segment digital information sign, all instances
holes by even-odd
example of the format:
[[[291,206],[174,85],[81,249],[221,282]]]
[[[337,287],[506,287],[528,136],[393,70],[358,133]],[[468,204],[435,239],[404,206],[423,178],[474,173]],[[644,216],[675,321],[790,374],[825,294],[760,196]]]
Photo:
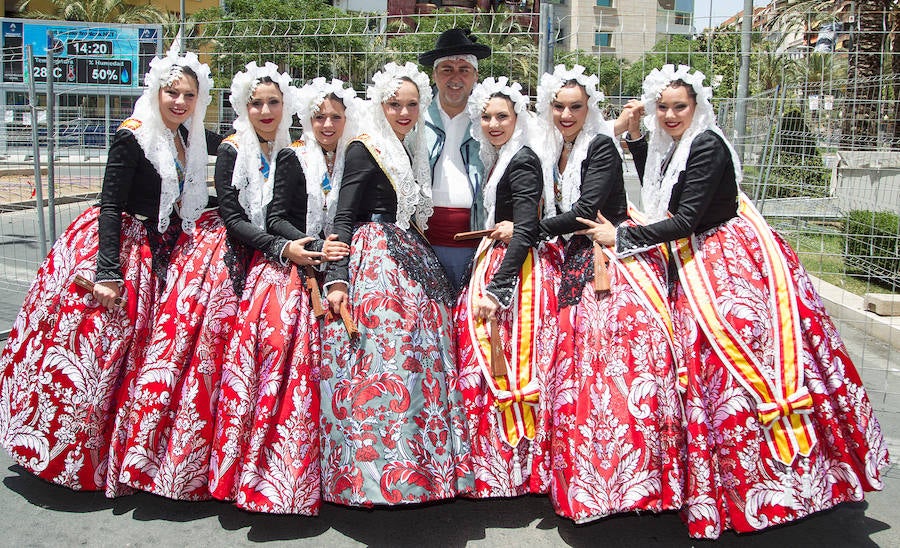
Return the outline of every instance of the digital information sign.
[[[156,55],[161,43],[161,26],[120,25],[100,26],[90,23],[68,23],[10,19],[4,19],[2,25],[3,51],[3,82],[27,82],[30,77],[36,82],[47,82],[47,51],[52,48],[54,59],[54,81],[63,84],[77,84],[130,87],[141,87],[142,76],[149,66],[149,61]],[[35,65],[29,67],[24,51],[24,45],[32,44]],[[16,56],[17,50],[21,64],[20,69],[10,55]]]

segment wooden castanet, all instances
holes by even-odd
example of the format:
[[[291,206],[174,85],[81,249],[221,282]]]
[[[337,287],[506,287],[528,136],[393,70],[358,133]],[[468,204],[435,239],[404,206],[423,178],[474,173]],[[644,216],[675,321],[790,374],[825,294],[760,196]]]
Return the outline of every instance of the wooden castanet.
[[[345,303],[342,303],[340,309],[340,315],[348,334],[351,338],[359,334],[359,331],[355,322],[353,319],[349,309]]]
[[[315,274],[314,269],[310,266],[305,266],[306,281],[306,285],[310,292],[314,316],[318,319],[320,319],[325,316],[325,310],[322,304],[322,298],[321,293]]]
[[[76,275],[74,279],[74,284],[78,286],[91,292],[93,292],[95,283],[80,275]],[[121,308],[125,302],[125,298],[119,295],[114,301],[114,305]]]
[[[495,229],[485,229],[476,231],[456,233],[453,237],[453,241],[458,241],[478,239],[485,237],[489,237],[491,233],[493,233]]]
[[[593,252],[594,252],[593,258],[594,274],[593,285],[596,294],[607,293],[610,291],[610,282],[607,267],[607,260],[599,243],[594,242]]]

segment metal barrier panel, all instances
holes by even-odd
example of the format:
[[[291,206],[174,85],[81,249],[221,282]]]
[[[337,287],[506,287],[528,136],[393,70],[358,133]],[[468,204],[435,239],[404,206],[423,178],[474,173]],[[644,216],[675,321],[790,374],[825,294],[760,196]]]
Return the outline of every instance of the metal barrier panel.
[[[900,320],[866,312],[866,293],[897,295],[900,288],[900,123],[900,56],[890,46],[890,26],[872,27],[871,21],[895,20],[897,13],[858,12],[852,3],[835,2],[814,11],[782,13],[775,2],[754,15],[748,99],[737,98],[740,50],[740,18],[726,23],[662,8],[654,1],[636,0],[617,6],[575,0],[556,6],[549,23],[554,62],[583,65],[600,76],[608,117],[615,117],[628,99],[640,96],[642,76],[664,63],[686,63],[704,71],[713,87],[720,126],[743,151],[744,189],[774,227],[794,246],[809,272],[824,283],[819,289],[846,340],[879,409],[900,412],[900,383],[897,378]],[[343,78],[362,93],[371,75],[387,61],[414,61],[447,27],[468,27],[495,52],[479,66],[480,77],[508,75],[534,96],[538,78],[539,32],[535,3],[512,3],[514,11],[484,13],[450,9],[429,14],[302,14],[296,18],[189,21],[182,32],[185,48],[200,53],[212,67],[217,89],[205,119],[209,128],[226,132],[234,116],[227,99],[231,76],[249,61],[274,61],[302,83],[316,76]],[[57,231],[94,200],[101,186],[107,145],[119,122],[130,113],[135,98],[112,86],[91,88],[90,92],[56,86],[55,130],[47,134],[45,90],[35,120],[21,90],[5,86],[0,141],[0,328],[8,328],[42,258],[38,250],[33,157],[37,153],[43,167],[54,161]],[[634,171],[627,173],[632,200],[640,198]],[[737,111],[745,110],[746,128],[734,128]],[[45,157],[48,138],[57,144],[53,159]],[[32,123],[38,125],[38,142],[31,137]]]

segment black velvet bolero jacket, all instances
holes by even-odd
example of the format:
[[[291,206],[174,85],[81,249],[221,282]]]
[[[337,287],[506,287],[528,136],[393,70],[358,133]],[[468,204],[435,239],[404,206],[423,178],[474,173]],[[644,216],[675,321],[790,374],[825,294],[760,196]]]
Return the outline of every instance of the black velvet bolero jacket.
[[[339,241],[350,244],[352,240],[354,225],[359,222],[369,222],[376,215],[387,221],[394,221],[396,214],[397,198],[396,193],[387,175],[378,164],[368,149],[362,142],[354,141],[349,144],[345,156],[344,171],[340,187],[337,207],[333,224],[333,233],[337,234]],[[349,256],[344,259],[330,263],[326,272],[326,284],[339,281],[349,282]]]
[[[239,190],[233,186],[232,181],[238,151],[235,145],[226,140],[219,145],[216,161],[214,177],[219,213],[229,235],[236,239],[245,245],[264,253],[269,260],[282,262],[281,254],[283,247],[289,242],[286,238],[269,233],[253,224],[239,201]]]
[[[613,224],[617,225],[627,218],[627,197],[624,185],[622,160],[612,138],[606,135],[599,134],[590,141],[587,154],[580,167],[581,177],[580,197],[569,211],[544,220],[540,222],[541,236],[545,239],[555,236],[572,233],[587,227],[576,221],[576,217],[594,220],[598,211]]]
[[[133,132],[126,128],[120,128],[115,135],[110,147],[100,197],[100,207],[98,233],[99,243],[95,281],[123,281],[120,262],[121,212],[146,218],[148,229],[156,230],[160,200],[161,178],[142,150]],[[206,135],[207,151],[209,155],[215,155],[223,136],[207,130]],[[183,125],[178,128],[183,139],[187,142],[189,133]]]
[[[495,222],[510,221],[514,223],[513,235],[501,265],[487,286],[486,291],[496,298],[500,305],[505,308],[510,305],[517,284],[519,272],[530,248],[536,244],[539,236],[539,222],[541,214],[541,201],[543,193],[543,186],[541,162],[535,153],[528,147],[523,147],[514,155],[499,181],[496,189],[495,210],[494,216]]]
[[[704,131],[692,141],[686,167],[673,189],[668,207],[672,217],[646,226],[628,227],[620,226],[617,230],[617,253],[626,253],[686,237],[692,234],[702,232],[721,224],[737,215],[737,187],[733,163],[729,150],[720,136],[711,131]],[[628,143],[639,175],[643,182],[647,155],[647,143],[644,139]]]
[[[287,240],[294,240],[303,238],[307,236],[305,232],[308,200],[305,174],[295,152],[292,148],[286,148],[279,151],[276,158],[272,201],[268,209],[266,226],[269,232]]]

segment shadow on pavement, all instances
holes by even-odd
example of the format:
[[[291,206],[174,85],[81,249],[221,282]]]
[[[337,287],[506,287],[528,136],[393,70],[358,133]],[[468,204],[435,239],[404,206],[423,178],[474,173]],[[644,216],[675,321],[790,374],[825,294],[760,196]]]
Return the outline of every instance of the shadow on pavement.
[[[339,535],[368,546],[465,546],[468,542],[481,540],[495,546],[543,545],[556,540],[571,546],[665,546],[669,547],[714,545],[711,541],[690,539],[680,517],[674,513],[615,516],[580,526],[555,515],[548,498],[532,496],[506,500],[458,500],[404,508],[378,509],[355,509],[324,503],[319,517],[265,515],[245,512],[225,502],[184,502],[142,493],[109,500],[100,492],[77,492],[48,483],[13,465],[3,481],[8,489],[20,495],[33,505],[50,511],[85,514],[109,511],[118,516],[132,512],[132,520],[183,523],[215,517],[224,531],[246,531],[246,538],[252,543],[283,540],[315,539],[332,529]],[[731,547],[814,546],[818,548],[833,546],[852,547],[878,546],[869,536],[891,526],[866,516],[867,503],[849,503],[792,524],[773,528],[761,533],[738,535],[726,531],[715,544]]]

